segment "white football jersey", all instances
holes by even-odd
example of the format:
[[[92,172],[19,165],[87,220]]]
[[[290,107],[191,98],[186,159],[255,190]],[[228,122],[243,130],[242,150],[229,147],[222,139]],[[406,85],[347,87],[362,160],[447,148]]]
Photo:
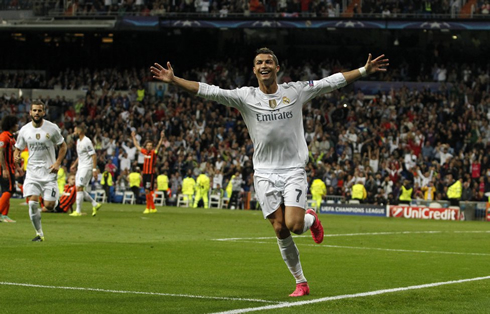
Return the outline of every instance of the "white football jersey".
[[[22,151],[26,147],[28,148],[29,154],[27,165],[26,179],[30,179],[35,181],[46,182],[56,180],[57,176],[57,173],[51,173],[49,169],[56,161],[56,155],[55,148],[63,143],[64,139],[58,126],[50,121],[44,120],[42,126],[37,128],[32,125],[32,122],[29,122],[20,129],[15,147]]]
[[[304,104],[319,95],[330,92],[346,85],[346,80],[340,72],[320,80],[295,82],[279,84],[276,94],[265,94],[257,87],[244,87],[232,90],[228,90],[203,83],[199,83],[198,96],[238,109],[241,113],[254,145],[254,152],[253,161],[255,170],[270,172],[274,170],[285,170],[304,167],[308,160],[308,148],[304,136],[302,109]]]
[[[94,148],[91,140],[86,136],[84,136],[82,140],[78,139],[76,145],[76,149],[78,157],[78,169],[89,169],[93,168],[93,162],[92,157],[95,153],[95,149]]]

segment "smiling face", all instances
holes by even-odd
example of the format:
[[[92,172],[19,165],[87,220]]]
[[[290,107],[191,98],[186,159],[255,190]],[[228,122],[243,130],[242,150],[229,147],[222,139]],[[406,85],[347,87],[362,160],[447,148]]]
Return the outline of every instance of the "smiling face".
[[[272,54],[267,54],[258,54],[255,58],[253,71],[257,78],[259,85],[264,85],[268,86],[276,82],[277,77],[277,73],[279,70],[279,66],[276,62]]]

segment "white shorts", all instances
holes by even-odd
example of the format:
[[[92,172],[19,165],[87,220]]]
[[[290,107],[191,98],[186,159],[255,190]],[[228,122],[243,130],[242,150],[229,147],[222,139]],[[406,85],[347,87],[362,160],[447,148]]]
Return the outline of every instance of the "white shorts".
[[[88,168],[86,169],[78,169],[76,174],[75,181],[75,185],[78,187],[85,187],[89,185],[93,175],[93,170],[92,168]]]
[[[300,207],[305,209],[307,204],[307,193],[308,187],[305,169],[296,169],[283,173],[264,173],[256,171],[254,175],[254,184],[256,196],[260,204],[264,218],[266,218],[280,207],[280,205]]]
[[[59,194],[58,185],[56,181],[43,182],[35,181],[26,178],[23,187],[23,197],[36,196],[42,196],[43,199],[47,201],[57,201]]]

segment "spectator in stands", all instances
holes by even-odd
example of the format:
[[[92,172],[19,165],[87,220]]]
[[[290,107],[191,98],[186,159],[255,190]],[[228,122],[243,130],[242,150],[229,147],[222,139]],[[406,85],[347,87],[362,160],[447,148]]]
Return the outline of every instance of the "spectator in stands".
[[[487,15],[490,13],[490,6],[489,1],[485,1],[481,7],[481,12],[482,14]]]

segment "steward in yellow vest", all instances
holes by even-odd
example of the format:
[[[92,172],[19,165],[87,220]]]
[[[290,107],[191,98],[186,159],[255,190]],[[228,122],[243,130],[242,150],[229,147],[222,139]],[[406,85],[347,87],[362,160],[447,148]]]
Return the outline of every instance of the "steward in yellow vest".
[[[410,205],[412,198],[413,192],[413,188],[410,184],[410,181],[405,179],[402,188],[401,186],[399,200],[399,204],[406,204]]]
[[[462,194],[462,179],[456,180],[454,182],[452,174],[448,174],[447,176],[449,184],[448,186],[447,193],[447,197],[450,202],[451,207],[452,206],[459,206],[459,202],[461,198]]]
[[[357,200],[358,200],[362,203],[367,197],[367,192],[364,186],[361,181],[358,181],[352,188],[352,199]]]
[[[316,202],[315,203],[317,211],[321,209],[320,208],[322,201],[323,197],[326,196],[327,192],[325,183],[319,178],[318,178],[313,181],[311,185],[310,190],[312,196],[312,200]]]

